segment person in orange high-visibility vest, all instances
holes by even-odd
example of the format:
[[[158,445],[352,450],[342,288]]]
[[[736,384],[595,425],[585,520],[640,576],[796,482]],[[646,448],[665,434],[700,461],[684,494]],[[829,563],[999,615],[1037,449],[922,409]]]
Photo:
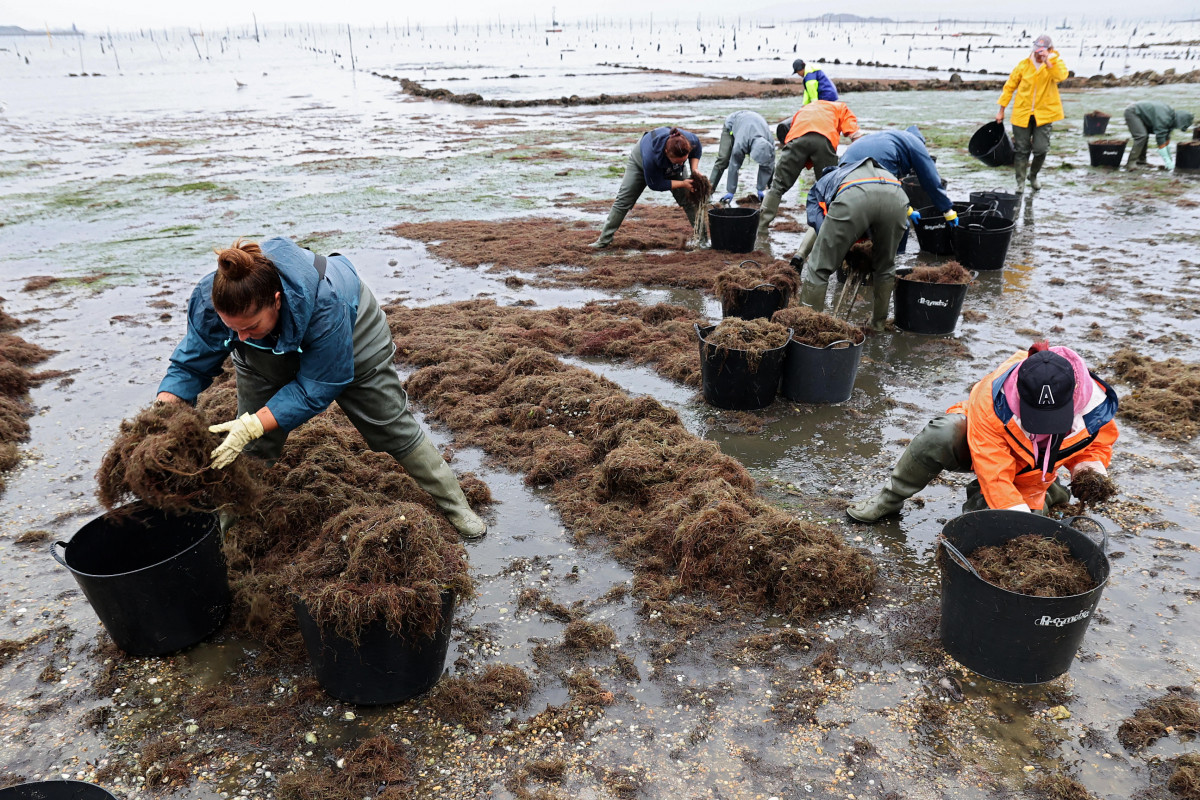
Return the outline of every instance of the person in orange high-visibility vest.
[[[861,136],[856,117],[845,103],[817,100],[803,107],[793,115],[789,128],[782,141],[783,147],[775,168],[770,189],[765,195],[760,212],[756,247],[769,253],[768,228],[776,215],[783,196],[796,183],[803,169],[812,168],[818,179],[826,168],[838,164],[837,149],[842,135],[848,136],[852,141]]]
[[[1018,351],[973,387],[966,402],[959,402],[929,422],[904,450],[887,484],[875,495],[848,507],[847,514],[856,521],[871,523],[901,510],[904,500],[922,490],[943,470],[975,473],[976,478],[968,487],[964,512],[988,508],[1040,512],[1070,499],[1066,488],[1057,483],[1057,471],[1065,466],[1073,479],[1088,469],[1106,475],[1118,433],[1115,418],[1119,406],[1115,390],[1088,370],[1082,358],[1071,349],[1038,342],[1027,351]]]
[[[1011,122],[1014,154],[1014,168],[1017,194],[1023,194],[1028,170],[1030,187],[1035,191],[1041,188],[1038,176],[1048,152],[1052,123],[1065,118],[1057,84],[1069,76],[1068,69],[1047,34],[1036,38],[1031,54],[1015,66],[1004,86],[998,102],[1000,107],[996,115],[996,122],[1003,123],[1005,110],[1011,98],[1013,102]]]

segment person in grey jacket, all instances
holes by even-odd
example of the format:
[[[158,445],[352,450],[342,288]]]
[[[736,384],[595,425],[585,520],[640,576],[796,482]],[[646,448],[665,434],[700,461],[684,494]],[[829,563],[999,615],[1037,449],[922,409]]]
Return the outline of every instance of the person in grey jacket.
[[[1150,133],[1155,135],[1159,155],[1168,169],[1173,169],[1173,160],[1169,150],[1170,133],[1175,129],[1185,130],[1192,126],[1194,119],[1193,112],[1177,111],[1167,104],[1159,101],[1142,101],[1128,106],[1124,113],[1126,123],[1133,140],[1126,168],[1132,168],[1136,165],[1146,165],[1147,144]]]
[[[237,378],[238,418],[209,428],[227,436],[211,455],[213,468],[225,468],[244,451],[274,464],[290,432],[336,401],[373,451],[390,453],[436,502],[440,510],[464,538],[477,538],[486,534],[486,525],[470,508],[455,476],[408,409],[407,396],[393,364],[395,348],[385,315],[348,258],[338,255],[318,256],[279,236],[260,244],[240,241],[218,253],[217,270],[202,278],[189,299],[187,333],[174,352],[158,392],[157,401],[192,403],[221,371],[226,358],[231,355]]]
[[[739,110],[728,116],[723,125],[717,158],[710,176],[710,182],[715,190],[727,166],[729,170],[725,194],[719,199],[727,203],[733,200],[737,189],[740,169],[747,154],[759,164],[756,183],[757,194],[760,202],[770,184],[774,168],[775,152],[768,123],[760,114],[749,110]]]

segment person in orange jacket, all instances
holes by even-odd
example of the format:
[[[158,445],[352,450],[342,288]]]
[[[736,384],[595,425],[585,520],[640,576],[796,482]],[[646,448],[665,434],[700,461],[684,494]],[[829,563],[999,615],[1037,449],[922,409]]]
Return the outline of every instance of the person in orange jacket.
[[[861,136],[856,117],[844,102],[817,100],[806,105],[794,114],[787,132],[782,139],[783,147],[775,168],[771,186],[762,203],[758,228],[756,249],[761,249],[769,253],[768,229],[776,214],[783,195],[795,184],[804,169],[811,168],[818,179],[825,169],[838,163],[837,150],[842,134],[854,141]]]
[[[963,511],[1002,509],[1041,512],[1070,498],[1065,488],[1055,482],[1058,469],[1066,466],[1073,479],[1086,469],[1106,474],[1118,434],[1115,418],[1119,406],[1115,390],[1088,370],[1082,358],[1071,349],[1038,342],[1027,351],[1019,351],[973,387],[967,400],[956,404],[932,421],[910,442],[892,472],[889,483],[874,496],[848,507],[847,514],[855,520],[870,523],[901,510],[904,500],[926,487],[943,470],[975,473]]]
[[[1030,187],[1035,191],[1041,188],[1038,176],[1048,152],[1052,123],[1065,118],[1057,84],[1068,77],[1069,71],[1059,54],[1053,47],[1050,37],[1043,34],[1036,39],[1031,54],[1015,66],[1003,88],[995,121],[1002,124],[1006,107],[1012,98],[1013,104],[1011,121],[1014,154],[1014,168],[1017,194],[1023,194],[1028,170]]]

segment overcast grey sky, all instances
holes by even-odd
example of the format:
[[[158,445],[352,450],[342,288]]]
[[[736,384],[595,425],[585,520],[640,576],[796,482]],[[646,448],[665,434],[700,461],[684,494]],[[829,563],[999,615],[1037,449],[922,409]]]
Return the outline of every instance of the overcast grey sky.
[[[446,3],[419,3],[415,1],[348,0],[332,3],[327,0],[207,0],[201,3],[172,3],[161,0],[118,0],[102,4],[91,0],[42,0],[38,2],[11,0],[0,6],[0,25],[13,24],[32,29],[67,27],[73,23],[90,32],[164,26],[222,26],[250,22],[252,12],[261,23],[282,21],[369,24],[410,21],[428,24],[482,20],[548,20],[553,7],[560,22],[600,15],[607,17],[643,17],[651,11],[660,19],[731,16],[770,18],[780,21],[815,15],[826,11],[911,19],[954,18],[1028,20],[1031,25],[1050,18],[1055,22],[1084,15],[1092,19],[1136,16],[1149,19],[1200,19],[1200,2],[1193,0],[1141,0],[1137,4],[1068,0],[1048,5],[1044,0],[1006,0],[1002,3],[976,1],[899,4],[891,0],[849,0],[826,6],[774,0],[698,0],[653,4],[638,0],[605,0],[603,6],[578,2],[544,3],[521,0],[456,0]]]

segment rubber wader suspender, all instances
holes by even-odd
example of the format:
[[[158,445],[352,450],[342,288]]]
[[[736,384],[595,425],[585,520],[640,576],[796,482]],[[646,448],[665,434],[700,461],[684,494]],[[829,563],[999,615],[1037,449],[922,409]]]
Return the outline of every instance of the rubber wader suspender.
[[[320,280],[324,280],[326,272],[327,262],[326,257],[318,254],[314,254],[314,261],[313,265],[317,272]]]

